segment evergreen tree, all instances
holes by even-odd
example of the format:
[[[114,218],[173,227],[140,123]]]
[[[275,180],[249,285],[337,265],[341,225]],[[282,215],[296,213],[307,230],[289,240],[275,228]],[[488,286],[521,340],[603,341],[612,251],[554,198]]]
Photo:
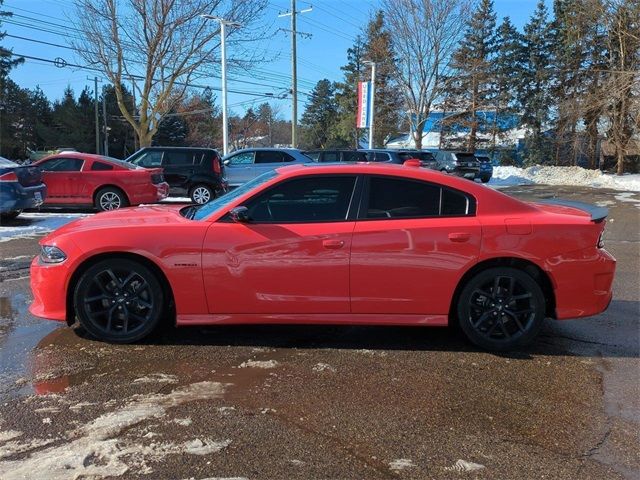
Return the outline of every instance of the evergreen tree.
[[[465,148],[471,152],[475,151],[479,140],[478,133],[487,130],[486,117],[478,114],[492,107],[491,99],[494,95],[494,74],[492,63],[496,50],[496,17],[493,7],[493,0],[482,0],[477,9],[467,23],[465,34],[457,51],[453,54],[452,63],[454,70],[454,82],[447,85],[455,90],[452,96],[457,99],[458,114],[453,117],[454,121],[468,131]]]
[[[552,106],[551,98],[552,76],[552,31],[544,1],[540,0],[530,20],[524,27],[524,47],[526,55],[526,59],[522,73],[522,86],[519,97],[519,104],[522,114],[522,122],[528,129],[526,140],[525,162],[529,164],[542,163],[550,158],[551,152],[549,139],[545,134],[550,127]]]
[[[326,148],[334,145],[330,144],[331,136],[330,132],[338,116],[338,107],[335,95],[335,85],[325,78],[317,83],[312,92],[304,113],[301,120],[301,126],[303,130],[304,145],[308,148]]]
[[[359,144],[360,133],[356,127],[357,99],[357,84],[362,79],[365,69],[364,61],[365,49],[365,45],[361,35],[357,35],[353,46],[347,50],[347,57],[348,63],[340,68],[344,73],[344,81],[336,84],[336,99],[338,112],[337,119],[333,133],[333,137],[335,146],[357,148]]]
[[[183,119],[187,126],[188,133],[185,141],[187,145],[214,148],[222,145],[222,127],[221,112],[216,103],[216,97],[210,89],[206,89],[201,93],[192,93],[183,101],[177,107],[177,111],[184,114]]]
[[[164,116],[159,125],[156,133],[153,137],[152,145],[163,146],[184,146],[188,134],[186,122],[174,109]]]
[[[24,58],[17,58],[13,56],[11,50],[5,49],[0,44],[0,89],[3,87],[3,84],[10,70],[14,67],[24,62]],[[0,28],[2,25],[2,17],[11,17],[13,13],[0,10]],[[5,36],[5,32],[0,31],[0,43]],[[1,8],[5,0],[0,0],[0,6]],[[2,92],[5,90],[0,90]]]

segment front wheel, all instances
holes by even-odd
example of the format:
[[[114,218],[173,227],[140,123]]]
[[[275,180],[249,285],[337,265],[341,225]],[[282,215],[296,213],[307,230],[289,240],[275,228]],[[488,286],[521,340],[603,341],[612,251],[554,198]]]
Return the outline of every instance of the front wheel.
[[[110,259],[97,262],[83,273],[78,282],[74,291],[74,300],[75,312],[82,327],[93,336],[100,340],[115,343],[128,343],[137,341],[151,333],[156,328],[165,309],[165,304],[161,286],[154,273],[138,262],[126,259]]]
[[[475,344],[488,350],[507,351],[523,346],[531,342],[539,332],[545,319],[545,299],[541,288],[533,278],[523,271],[508,267],[500,267],[485,270],[472,277],[463,288],[458,301],[457,310],[460,326],[468,338]]]
[[[214,198],[215,194],[214,190],[209,186],[205,184],[200,184],[193,187],[190,192],[190,196],[192,201],[197,204],[204,204],[208,202]]]

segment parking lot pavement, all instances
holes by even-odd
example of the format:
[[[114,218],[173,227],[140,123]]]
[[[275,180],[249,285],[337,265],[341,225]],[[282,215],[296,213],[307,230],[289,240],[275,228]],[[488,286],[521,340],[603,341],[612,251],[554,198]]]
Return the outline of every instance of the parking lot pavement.
[[[607,313],[588,319],[549,323],[536,343],[522,352],[499,355],[478,351],[449,329],[360,327],[254,326],[197,328],[163,332],[144,344],[117,346],[92,341],[60,324],[38,320],[26,313],[30,297],[25,259],[38,252],[35,238],[23,238],[1,243],[0,288],[0,479],[132,478],[177,479],[223,477],[259,479],[362,478],[612,479],[640,477],[640,336],[639,321],[640,195],[569,187],[528,186],[504,190],[525,199],[559,196],[608,206],[611,211],[604,241],[618,260],[614,299]]]

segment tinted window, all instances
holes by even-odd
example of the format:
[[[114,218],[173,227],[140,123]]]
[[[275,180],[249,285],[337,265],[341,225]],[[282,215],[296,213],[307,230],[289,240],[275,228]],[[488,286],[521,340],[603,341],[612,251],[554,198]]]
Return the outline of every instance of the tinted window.
[[[369,202],[366,217],[371,218],[425,217],[439,215],[440,187],[425,183],[400,179],[377,177],[372,177],[370,181]]]
[[[38,165],[43,171],[60,172],[65,171],[69,172],[80,171],[83,164],[83,160],[79,159],[65,158],[59,158],[55,159],[49,160]]]
[[[102,171],[113,170],[113,165],[108,164],[106,163],[98,162],[94,162],[92,165],[91,170],[94,171]]]
[[[313,176],[285,182],[270,189],[264,193],[246,203],[250,219],[255,222],[272,222],[276,223],[293,222],[302,222],[342,221],[346,218],[355,183],[355,176],[344,176],[324,177]]]
[[[359,161],[362,162],[367,161],[367,158],[366,153],[362,152],[348,151],[347,152],[343,152],[343,161],[350,162],[355,162]]]
[[[317,151],[314,151],[310,152],[304,152],[305,155],[309,157],[313,160],[315,161],[319,161],[320,153],[322,152]]]
[[[374,162],[386,162],[391,160],[391,158],[389,154],[384,152],[375,152]]]
[[[322,161],[325,162],[339,162],[340,160],[340,153],[338,152],[325,152]]]
[[[130,163],[144,167],[160,167],[162,162],[162,151],[150,150],[151,151],[146,151],[136,158],[132,159]]]
[[[193,162],[194,153],[187,151],[177,151],[169,150],[165,151],[162,164],[166,166],[167,165],[191,165],[195,162]]]
[[[468,153],[456,153],[455,156],[458,162],[474,162],[476,161],[476,157],[472,154]]]
[[[443,188],[442,195],[442,202],[441,215],[464,215],[470,213],[470,203],[467,197],[462,193]]]
[[[294,158],[288,154],[284,152],[276,151],[257,151],[256,156],[255,163],[280,163],[289,162],[294,160]]]
[[[243,152],[245,153],[240,153],[233,156],[228,159],[231,165],[241,165],[252,164],[254,159],[254,152]]]

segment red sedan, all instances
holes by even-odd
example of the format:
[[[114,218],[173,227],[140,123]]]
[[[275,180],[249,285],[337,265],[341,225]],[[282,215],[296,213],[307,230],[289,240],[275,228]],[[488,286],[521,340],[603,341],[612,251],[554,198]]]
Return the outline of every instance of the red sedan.
[[[155,203],[167,197],[169,188],[163,177],[162,169],[145,169],[113,158],[91,154],[72,152],[64,152],[46,158],[34,163],[43,171],[43,181],[47,185],[48,195],[44,203],[45,206],[93,206],[100,211],[113,210],[131,205],[138,205],[142,203]]]
[[[380,164],[287,166],[264,175],[202,206],[150,206],[100,214],[68,224],[41,241],[41,253],[31,264],[31,285],[35,298],[29,310],[36,316],[73,323],[77,320],[95,337],[112,342],[133,342],[149,334],[160,322],[174,322],[178,325],[273,323],[446,326],[457,321],[472,342],[489,349],[513,349],[533,340],[546,317],[564,319],[595,315],[605,310],[611,299],[616,260],[601,247],[607,210],[579,203],[526,203],[469,181],[418,167]]]

